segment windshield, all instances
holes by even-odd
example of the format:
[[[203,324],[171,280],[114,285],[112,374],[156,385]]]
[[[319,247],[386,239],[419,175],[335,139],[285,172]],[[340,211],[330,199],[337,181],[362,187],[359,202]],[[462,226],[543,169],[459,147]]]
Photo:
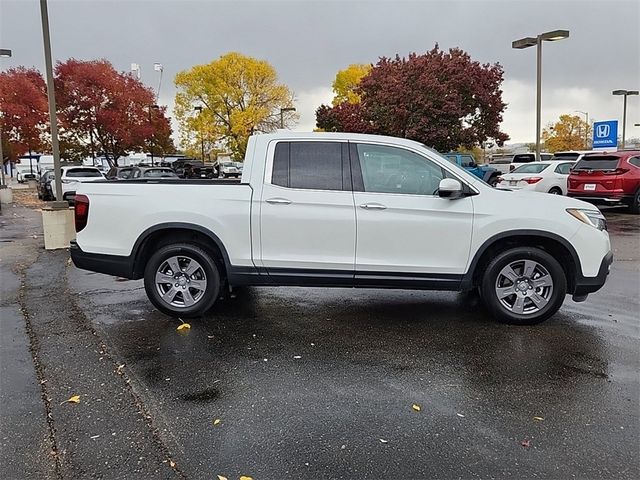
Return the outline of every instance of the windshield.
[[[221,164],[223,168],[227,168],[232,167],[235,165],[229,162],[226,162]]]
[[[98,170],[93,168],[77,168],[73,169],[69,169],[66,173],[66,177],[103,177],[102,173]]]
[[[586,156],[576,163],[574,170],[614,170],[618,167],[619,158],[616,156],[595,155],[591,156]]]
[[[513,156],[512,163],[527,163],[532,162],[535,160],[535,156],[536,155],[528,153],[530,154],[517,154]]]
[[[550,165],[547,163],[543,163],[535,162],[537,163],[528,164],[518,167],[511,172],[512,174],[521,173],[539,173],[546,169]]]

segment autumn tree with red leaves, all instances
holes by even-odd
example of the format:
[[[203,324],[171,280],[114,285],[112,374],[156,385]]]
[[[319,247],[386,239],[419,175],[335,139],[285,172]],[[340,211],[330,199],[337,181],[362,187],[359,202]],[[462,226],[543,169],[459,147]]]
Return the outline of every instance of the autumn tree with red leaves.
[[[40,151],[46,148],[46,135],[48,120],[48,109],[46,93],[46,85],[40,72],[35,69],[28,69],[24,67],[17,67],[0,74],[0,121],[2,125],[3,164],[10,160],[14,161],[20,156],[29,153]]]
[[[152,151],[157,155],[167,153],[173,150],[169,120],[166,116],[166,107],[153,108],[155,97],[153,91],[131,75],[116,71],[110,62],[105,60],[83,61],[71,59],[56,66],[56,77],[55,84],[61,124],[61,134],[64,144],[91,154],[104,154],[111,165],[117,165],[118,159],[132,151]]]
[[[362,98],[356,109],[350,108],[350,115],[345,115],[345,105],[341,104],[334,107],[321,106],[316,112],[317,126],[325,130],[375,133],[413,139],[442,151],[449,151],[462,146],[469,148],[491,138],[501,146],[509,137],[499,129],[506,104],[502,100],[501,84],[503,80],[503,68],[498,64],[482,64],[472,60],[467,53],[456,47],[444,53],[437,45],[424,55],[410,54],[406,59],[397,56],[393,59],[382,57],[369,73],[362,78],[356,92]],[[357,113],[357,122],[352,116]]]

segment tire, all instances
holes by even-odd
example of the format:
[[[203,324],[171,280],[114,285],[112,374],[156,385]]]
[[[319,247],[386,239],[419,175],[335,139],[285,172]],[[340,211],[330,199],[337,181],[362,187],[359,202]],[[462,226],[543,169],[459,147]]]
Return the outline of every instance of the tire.
[[[550,194],[559,195],[563,195],[561,188],[557,187],[553,187],[547,192]]]
[[[628,206],[628,211],[633,214],[639,214],[640,212],[640,188],[634,195],[632,203]]]
[[[563,268],[556,259],[543,250],[533,247],[517,247],[501,253],[488,264],[482,277],[480,288],[482,300],[492,315],[500,322],[517,325],[534,325],[542,322],[556,313],[565,299],[567,282]],[[536,287],[537,282],[540,286]]]
[[[220,276],[218,267],[213,260],[208,252],[199,245],[190,243],[177,243],[162,247],[153,254],[147,263],[144,274],[144,284],[147,295],[152,304],[159,310],[167,315],[175,317],[190,318],[201,316],[211,309],[218,298],[220,290]],[[171,266],[176,260],[181,270],[177,278]],[[190,277],[187,273],[191,267],[195,269]],[[160,280],[171,280],[166,282],[156,281],[157,273]],[[194,287],[197,282],[198,286]]]

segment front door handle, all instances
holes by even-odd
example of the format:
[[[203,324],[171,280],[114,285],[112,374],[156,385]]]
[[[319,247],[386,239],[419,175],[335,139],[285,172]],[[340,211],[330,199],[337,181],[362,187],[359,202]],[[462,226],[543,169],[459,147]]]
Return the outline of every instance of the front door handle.
[[[375,203],[366,203],[368,204],[363,204],[359,207],[367,210],[383,210],[387,208],[386,206],[381,204]]]
[[[286,205],[291,204],[291,201],[287,199],[283,198],[281,198],[275,197],[277,198],[272,198],[265,200],[267,203],[272,204],[279,204]]]

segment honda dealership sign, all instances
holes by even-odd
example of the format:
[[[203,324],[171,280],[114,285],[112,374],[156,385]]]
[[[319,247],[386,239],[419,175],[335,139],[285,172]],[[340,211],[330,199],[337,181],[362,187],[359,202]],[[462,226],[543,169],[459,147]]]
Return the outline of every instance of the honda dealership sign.
[[[611,149],[617,149],[617,134],[618,120],[610,120],[606,121],[594,122],[593,127],[593,148],[596,149],[602,148]]]

